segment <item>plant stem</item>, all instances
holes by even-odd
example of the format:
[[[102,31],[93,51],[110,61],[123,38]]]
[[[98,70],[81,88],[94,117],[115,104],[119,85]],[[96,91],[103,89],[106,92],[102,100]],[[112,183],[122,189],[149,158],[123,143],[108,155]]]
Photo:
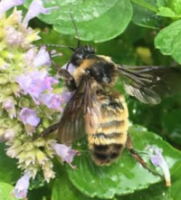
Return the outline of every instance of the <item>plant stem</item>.
[[[154,6],[142,0],[131,0],[132,2],[138,4],[143,7],[149,9],[149,10],[154,12],[157,13],[158,11],[158,9]]]

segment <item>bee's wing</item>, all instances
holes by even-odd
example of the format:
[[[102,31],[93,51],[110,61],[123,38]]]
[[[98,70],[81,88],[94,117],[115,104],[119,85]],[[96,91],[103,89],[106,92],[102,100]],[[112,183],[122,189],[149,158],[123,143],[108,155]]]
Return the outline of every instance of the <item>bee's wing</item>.
[[[76,140],[80,138],[86,133],[90,134],[95,132],[95,129],[99,126],[100,114],[99,102],[97,98],[96,91],[96,85],[95,80],[87,76],[86,76],[84,77],[83,77],[76,91],[70,100],[67,104],[61,118],[59,125],[58,135],[62,143],[70,144],[71,142]]]
[[[178,68],[168,67],[136,67],[118,66],[118,70],[123,80],[125,89],[127,93],[131,95],[136,97],[139,100],[144,103],[152,104],[156,104],[160,103],[162,98],[166,96],[173,95],[173,94],[181,92],[181,72]]]

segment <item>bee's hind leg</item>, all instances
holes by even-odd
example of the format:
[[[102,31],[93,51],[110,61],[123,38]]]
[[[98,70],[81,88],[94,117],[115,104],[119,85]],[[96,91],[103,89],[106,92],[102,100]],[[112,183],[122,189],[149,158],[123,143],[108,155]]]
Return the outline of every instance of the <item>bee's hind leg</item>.
[[[130,135],[128,133],[128,136],[126,144],[126,148],[128,148],[128,149],[133,157],[134,157],[135,160],[139,162],[142,166],[153,174],[161,177],[162,178],[164,177],[150,168],[149,167],[147,164],[138,153],[138,152],[135,151],[133,145]]]
[[[60,123],[56,123],[52,125],[47,128],[42,132],[41,132],[40,136],[42,137],[46,137],[47,136],[58,129],[58,124]]]
[[[33,139],[34,140],[35,140],[41,137],[46,137],[55,131],[59,129],[58,128],[59,123],[56,123],[50,126],[44,130],[39,134],[34,136]]]

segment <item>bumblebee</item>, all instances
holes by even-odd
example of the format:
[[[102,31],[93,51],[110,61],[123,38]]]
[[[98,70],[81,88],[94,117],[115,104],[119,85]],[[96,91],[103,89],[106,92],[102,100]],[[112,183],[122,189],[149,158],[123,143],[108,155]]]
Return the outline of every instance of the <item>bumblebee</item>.
[[[133,67],[121,66],[113,62],[110,57],[96,55],[95,50],[89,45],[77,47],[76,50],[72,48],[73,52],[72,56],[67,66],[67,69],[60,69],[59,72],[61,78],[64,82],[69,91],[74,91],[73,95],[66,105],[59,123],[53,125],[44,132],[44,135],[57,129],[60,142],[69,145],[74,141],[77,140],[87,134],[88,146],[92,159],[96,164],[101,166],[110,164],[119,158],[124,148],[127,147],[135,159],[141,163],[143,167],[147,168],[146,164],[138,153],[134,150],[130,136],[128,132],[129,123],[128,122],[128,109],[123,95],[114,90],[114,86],[119,78],[123,81],[124,87],[127,93],[135,97],[143,103],[154,104],[160,103],[162,98],[168,95],[173,94],[179,90],[179,82],[181,78],[181,73],[179,69],[170,67]],[[71,74],[68,69],[70,65],[74,66],[75,70]]]

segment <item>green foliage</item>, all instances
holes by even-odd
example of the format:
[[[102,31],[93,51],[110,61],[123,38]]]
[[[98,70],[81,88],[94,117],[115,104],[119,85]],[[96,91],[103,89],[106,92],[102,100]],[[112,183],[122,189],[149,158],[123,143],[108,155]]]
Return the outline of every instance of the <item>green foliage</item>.
[[[33,27],[42,27],[40,44],[61,44],[76,47],[77,41],[73,36],[77,36],[75,32],[70,15],[72,13],[81,40],[88,41],[98,49],[96,53],[111,56],[116,63],[131,65],[159,65],[174,66],[181,62],[181,0],[163,0],[61,0],[51,1],[43,0],[45,7],[59,6],[60,8],[46,15],[38,16],[41,21],[35,20],[31,22]],[[80,156],[75,158],[74,164],[78,168],[74,170],[68,166],[62,166],[58,163],[56,169],[56,180],[47,186],[42,184],[29,192],[29,200],[56,200],[60,199],[73,200],[109,199],[120,200],[177,200],[181,199],[181,192],[180,188],[181,182],[181,127],[180,123],[181,115],[181,98],[179,95],[165,100],[159,105],[153,107],[148,105],[145,105],[126,95],[130,116],[130,120],[135,124],[140,124],[148,128],[148,130],[139,126],[133,126],[130,130],[136,150],[143,151],[147,145],[153,145],[161,148],[171,171],[172,177],[172,187],[168,189],[160,178],[151,174],[132,158],[129,152],[125,150],[119,160],[110,166],[106,167],[98,167],[90,160],[90,156],[87,150],[87,145],[83,139],[80,147],[78,147],[82,152]],[[7,157],[4,152],[4,147],[1,143],[0,148],[1,155],[0,158],[0,166],[2,166],[0,172],[0,196],[5,200],[14,200],[9,195],[13,187],[7,183],[13,184],[20,177],[20,173],[16,168],[16,163]],[[62,50],[63,56],[56,61],[60,66],[68,61],[71,55],[68,50]],[[148,157],[143,154],[143,158],[149,163]],[[121,91],[121,83],[118,83],[117,88]],[[27,6],[28,6],[32,0],[27,0]],[[144,49],[138,52],[139,47]],[[163,141],[158,134],[165,139]]]
[[[16,200],[16,199],[12,197],[11,193],[13,189],[13,186],[9,184],[2,182],[0,182],[0,198],[3,200]]]
[[[80,39],[87,41],[103,42],[111,39],[117,36],[123,32],[127,26],[131,19],[132,15],[132,7],[130,2],[126,0],[120,0],[122,1],[116,0],[111,1],[109,0],[104,0],[96,1],[98,0],[86,1],[75,1],[77,0],[71,1],[64,0],[60,3],[56,2],[52,3],[52,1],[45,1],[47,6],[60,6],[60,9],[55,12],[53,12],[49,15],[43,16],[39,18],[47,23],[53,24],[55,30],[61,33],[68,34],[75,34],[75,29],[72,24],[72,20],[69,13],[73,13],[73,18],[76,22],[76,25],[80,35]]]
[[[133,159],[128,151],[126,150],[117,162],[109,166],[103,167],[98,167],[92,162],[87,154],[83,154],[75,159],[76,170],[72,170],[69,166],[68,171],[69,177],[71,181],[81,192],[90,197],[96,197],[106,199],[112,199],[116,195],[123,195],[131,193],[136,190],[138,190],[146,188],[150,185],[160,181],[160,178],[147,171],[147,170],[141,167],[140,164]],[[164,158],[166,159],[170,168],[174,173],[174,166],[177,162],[181,161],[181,153],[175,150],[164,141],[160,137],[153,133],[147,131],[144,127],[134,126],[129,129],[134,145],[135,149],[139,152],[140,151],[144,151],[147,145],[153,145],[158,147],[163,150]],[[145,158],[149,164],[149,160]],[[85,151],[87,149],[82,149]]]
[[[179,63],[181,63],[180,53],[181,51],[180,43],[181,33],[180,27],[181,25],[181,20],[180,20],[173,22],[173,23],[162,30],[159,33],[155,39],[155,44],[156,48],[159,48],[164,55],[170,55]]]
[[[160,184],[156,184],[150,187],[146,190],[143,190],[129,195],[123,196],[118,198],[118,200],[154,200],[152,199],[157,200],[172,200],[172,197],[171,196],[168,188],[165,188],[163,183],[158,183]]]
[[[2,143],[0,143],[0,153],[1,151],[0,160],[0,164],[1,168],[0,173],[0,180],[7,183],[14,184],[19,177],[20,175],[20,170],[16,169],[17,167],[17,165],[16,160],[14,160],[8,157],[5,153],[5,145]]]

